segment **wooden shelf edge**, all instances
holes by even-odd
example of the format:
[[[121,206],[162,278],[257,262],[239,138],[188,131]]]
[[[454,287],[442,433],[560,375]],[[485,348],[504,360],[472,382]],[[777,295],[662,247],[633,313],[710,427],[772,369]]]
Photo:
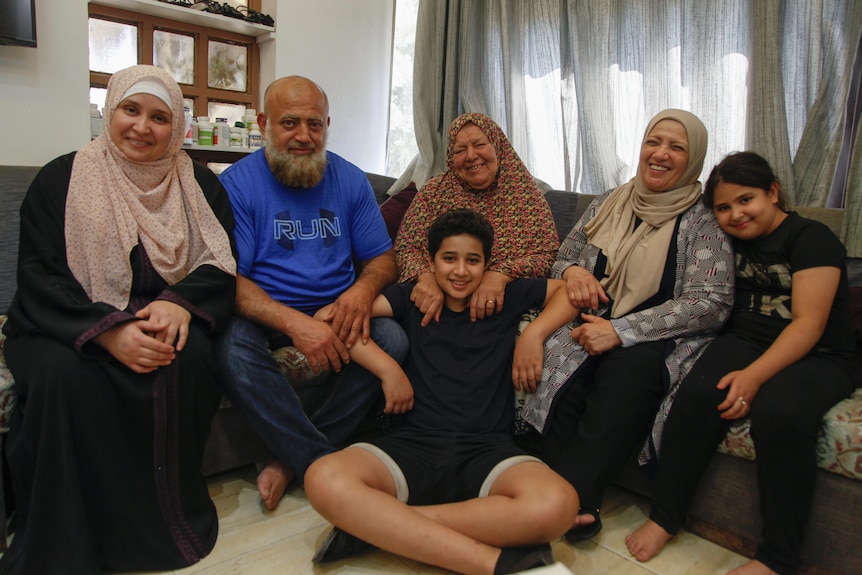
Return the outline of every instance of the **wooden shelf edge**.
[[[268,42],[275,38],[275,28],[238,19],[193,9],[156,0],[89,0],[90,3],[122,9],[144,14],[217,29],[245,35],[255,37],[259,43]]]

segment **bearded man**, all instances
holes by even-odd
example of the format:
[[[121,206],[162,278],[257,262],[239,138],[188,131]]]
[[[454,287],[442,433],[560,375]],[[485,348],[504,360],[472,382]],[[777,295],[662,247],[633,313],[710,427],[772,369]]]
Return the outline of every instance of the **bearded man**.
[[[219,342],[217,358],[224,375],[224,392],[275,456],[262,470],[256,483],[267,508],[275,509],[293,475],[301,482],[308,466],[319,457],[342,447],[382,396],[379,380],[359,366],[349,364],[348,348],[360,338],[364,343],[370,338],[400,362],[407,353],[406,334],[389,318],[370,319],[372,300],[398,277],[391,241],[365,172],[325,148],[329,123],[327,95],[316,83],[299,75],[276,79],[266,90],[258,124],[265,137],[265,147],[229,167],[219,178],[228,192],[236,220],[237,268],[236,314]],[[287,381],[270,350],[292,345],[295,357],[305,361],[303,381]],[[331,303],[335,304],[325,321],[311,317],[316,311]]]

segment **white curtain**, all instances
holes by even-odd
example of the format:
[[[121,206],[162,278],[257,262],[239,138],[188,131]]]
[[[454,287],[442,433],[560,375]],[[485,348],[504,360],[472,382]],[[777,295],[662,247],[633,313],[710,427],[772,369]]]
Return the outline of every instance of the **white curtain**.
[[[420,0],[414,60],[414,125],[419,153],[392,190],[414,181],[418,186],[445,168],[445,136],[449,123],[462,112],[485,112],[499,123],[534,176],[555,188],[596,194],[621,184],[634,175],[642,132],[650,117],[665,107],[686,108],[701,117],[711,136],[703,177],[727,153],[748,148],[765,156],[777,171],[792,205],[825,206],[841,149],[847,97],[862,20],[862,2],[854,0],[558,0]],[[844,239],[853,256],[862,256],[862,233],[856,229],[862,210],[862,151],[855,147],[848,175]]]

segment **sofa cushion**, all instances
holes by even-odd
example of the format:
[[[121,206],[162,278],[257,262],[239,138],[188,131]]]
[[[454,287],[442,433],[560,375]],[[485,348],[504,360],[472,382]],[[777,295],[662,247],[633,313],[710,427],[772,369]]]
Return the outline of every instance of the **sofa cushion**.
[[[402,219],[406,211],[412,202],[418,190],[415,185],[412,181],[408,186],[381,204],[380,209],[390,237],[394,243]]]

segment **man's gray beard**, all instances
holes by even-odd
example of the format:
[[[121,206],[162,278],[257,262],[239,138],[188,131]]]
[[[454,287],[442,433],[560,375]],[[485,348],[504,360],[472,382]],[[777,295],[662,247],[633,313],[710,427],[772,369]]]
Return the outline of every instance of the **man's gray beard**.
[[[266,150],[266,157],[273,176],[281,183],[290,187],[309,188],[318,184],[323,178],[327,165],[326,150],[322,149],[309,156],[302,156],[290,154],[288,150],[282,151],[276,150],[275,146],[268,143]]]

